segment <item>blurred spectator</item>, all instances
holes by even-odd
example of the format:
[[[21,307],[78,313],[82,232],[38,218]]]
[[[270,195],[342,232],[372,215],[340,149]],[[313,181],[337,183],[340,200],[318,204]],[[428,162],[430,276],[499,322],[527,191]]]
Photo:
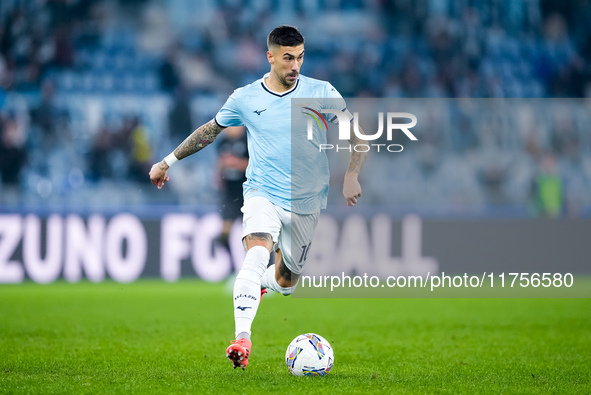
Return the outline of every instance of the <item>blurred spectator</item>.
[[[74,62],[74,50],[72,46],[71,39],[71,35],[69,32],[69,27],[65,26],[60,26],[55,30],[54,37],[54,62],[55,66],[60,67],[72,67]]]
[[[568,97],[575,96],[580,97],[582,93],[584,62],[573,45],[569,37],[565,19],[563,15],[552,13],[546,20],[544,26],[544,40],[542,50],[542,54],[540,67],[546,75],[542,74],[540,76],[548,82],[550,94],[555,97]]]
[[[174,101],[168,115],[168,126],[169,134],[172,140],[177,143],[185,139],[193,130],[193,125],[190,106],[188,98],[188,91],[182,86],[180,86],[175,90]]]
[[[39,139],[40,147],[46,150],[54,147],[60,143],[60,138],[64,138],[68,131],[66,126],[69,116],[66,110],[57,106],[55,102],[55,85],[49,80],[45,80],[42,86],[41,97],[41,102],[38,106],[33,108],[31,112],[31,118],[32,126],[40,132]]]
[[[171,47],[166,53],[159,68],[160,86],[162,90],[172,92],[178,87],[180,82],[180,78],[178,74],[176,64],[177,54],[175,48]]]
[[[474,121],[472,115],[460,106],[455,103],[452,103],[450,108],[453,119],[453,124],[457,126],[452,130],[452,134],[451,138],[454,148],[457,152],[464,153],[477,148],[479,143],[477,135],[475,131]]]
[[[88,166],[91,180],[98,181],[105,179],[111,178],[112,174],[112,170],[110,158],[110,154],[112,149],[112,139],[113,141],[112,133],[104,124],[95,137],[90,151],[88,157]]]
[[[20,177],[21,171],[26,162],[27,154],[24,145],[24,141],[19,130],[19,126],[16,119],[13,115],[0,117],[0,178],[4,186],[17,187],[21,181]]]
[[[535,213],[539,216],[550,217],[558,217],[561,213],[563,206],[563,188],[561,179],[558,170],[557,160],[553,154],[545,154],[540,158],[538,171],[535,177],[532,187],[532,193]]]
[[[221,210],[223,221],[223,228],[221,233],[216,240],[220,244],[229,249],[229,235],[234,221],[241,216],[241,208],[243,204],[243,184],[246,180],[245,172],[248,165],[247,135],[244,127],[230,127],[225,129],[219,139],[218,150],[219,157],[218,162],[219,173],[221,180],[221,187],[222,197]]]
[[[145,126],[141,125],[137,116],[134,116],[127,119],[122,132],[122,136],[128,140],[127,144],[129,145],[129,178],[134,181],[141,182],[145,180],[146,175],[149,171],[151,165],[152,155],[152,150],[149,143],[148,136],[148,132]]]
[[[551,133],[551,147],[557,155],[576,160],[579,153],[579,136],[575,129],[574,121],[571,114],[568,113],[568,109],[561,112],[562,113],[557,114],[557,118],[554,123],[554,127]]]
[[[1,53],[0,54],[0,88],[3,91],[10,86],[10,78],[11,78],[7,63]],[[0,27],[0,35],[2,34],[1,29]],[[0,40],[1,42],[1,38],[0,36]]]

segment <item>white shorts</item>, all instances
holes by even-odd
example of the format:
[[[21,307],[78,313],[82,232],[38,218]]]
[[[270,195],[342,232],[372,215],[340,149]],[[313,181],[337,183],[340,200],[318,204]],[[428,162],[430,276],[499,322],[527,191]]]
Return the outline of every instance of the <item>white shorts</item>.
[[[243,214],[243,244],[246,236],[252,233],[267,233],[271,235],[274,243],[273,249],[280,249],[287,268],[294,274],[301,274],[306,261],[320,213],[305,215],[292,213],[272,203],[266,198],[257,196],[246,200],[241,210]]]

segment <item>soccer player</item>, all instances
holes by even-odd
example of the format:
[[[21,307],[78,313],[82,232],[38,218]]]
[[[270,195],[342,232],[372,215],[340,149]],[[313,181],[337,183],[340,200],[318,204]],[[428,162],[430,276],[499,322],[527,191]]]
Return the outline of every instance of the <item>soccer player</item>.
[[[234,368],[247,366],[251,350],[251,327],[262,295],[267,288],[285,295],[291,294],[304,267],[321,207],[325,209],[329,179],[326,155],[310,142],[305,155],[292,155],[304,167],[305,173],[292,178],[292,171],[297,171],[292,163],[291,98],[311,98],[324,109],[348,112],[344,100],[330,83],[302,76],[300,70],[304,57],[304,38],[295,27],[283,25],[272,30],[267,40],[270,71],[260,79],[235,91],[212,120],[198,128],[168,156],[153,166],[149,174],[152,183],[160,188],[168,181],[167,170],[176,162],[199,151],[213,142],[221,131],[230,126],[246,125],[250,160],[246,172],[247,180],[243,186],[244,197],[243,214],[243,242],[247,251],[242,267],[236,278],[233,291],[236,340],[227,348],[226,353]],[[349,207],[355,205],[361,193],[358,175],[365,160],[365,154],[353,150],[343,184],[343,194]],[[276,252],[275,264],[267,267],[272,249]],[[360,141],[351,130],[351,144]],[[332,122],[336,121],[337,116],[327,116]]]
[[[218,150],[218,164],[222,196],[221,213],[223,221],[222,233],[213,240],[230,251],[229,238],[230,232],[235,220],[242,215],[241,208],[243,204],[243,184],[246,180],[246,170],[248,163],[248,153],[246,132],[244,127],[228,127],[219,139]]]

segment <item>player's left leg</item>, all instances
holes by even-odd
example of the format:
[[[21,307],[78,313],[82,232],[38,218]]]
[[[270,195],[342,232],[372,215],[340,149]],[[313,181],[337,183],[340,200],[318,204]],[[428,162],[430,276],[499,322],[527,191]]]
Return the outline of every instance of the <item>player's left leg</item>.
[[[301,274],[307,261],[308,255],[312,242],[313,236],[318,220],[319,214],[301,215],[293,213],[288,213],[282,217],[282,229],[278,239],[275,263],[267,268],[261,280],[261,286],[275,291],[285,295],[290,295],[294,290]]]

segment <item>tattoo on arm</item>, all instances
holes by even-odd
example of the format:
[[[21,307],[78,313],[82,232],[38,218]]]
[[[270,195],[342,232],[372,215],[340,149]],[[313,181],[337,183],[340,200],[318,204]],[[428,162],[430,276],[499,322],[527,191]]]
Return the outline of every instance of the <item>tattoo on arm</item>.
[[[367,152],[359,152],[353,149],[352,152],[347,172],[351,172],[359,174],[366,160]],[[353,123],[351,123],[350,137],[349,143],[354,146],[358,144],[362,144],[365,142],[356,136],[353,130]],[[361,134],[365,134],[363,130],[359,126],[359,131]]]
[[[252,233],[248,235],[247,236],[248,240],[260,240],[265,241],[272,242],[272,236],[268,233]]]
[[[213,118],[212,120],[198,128],[181,143],[174,151],[175,155],[179,160],[189,156],[201,150],[214,141],[218,135],[224,128],[217,124]]]
[[[164,161],[160,161],[158,164],[158,168],[162,171],[167,171],[169,167],[169,166],[164,163]]]

